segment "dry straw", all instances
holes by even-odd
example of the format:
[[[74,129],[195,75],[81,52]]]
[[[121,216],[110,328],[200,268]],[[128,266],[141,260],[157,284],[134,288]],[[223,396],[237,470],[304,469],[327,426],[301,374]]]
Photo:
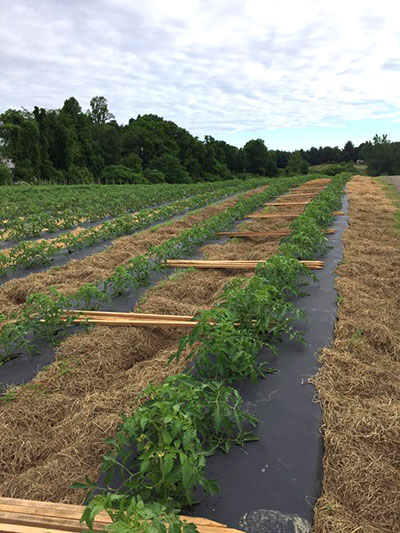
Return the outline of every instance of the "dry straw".
[[[320,359],[323,366],[316,378],[316,384],[323,410],[324,462],[323,496],[317,503],[315,517],[315,532],[320,533],[379,533],[400,532],[400,264],[400,240],[394,229],[394,208],[377,183],[366,177],[355,177],[348,186],[350,202],[350,225],[344,236],[344,259],[338,270],[337,289],[340,295],[338,320],[333,345],[322,352]]]

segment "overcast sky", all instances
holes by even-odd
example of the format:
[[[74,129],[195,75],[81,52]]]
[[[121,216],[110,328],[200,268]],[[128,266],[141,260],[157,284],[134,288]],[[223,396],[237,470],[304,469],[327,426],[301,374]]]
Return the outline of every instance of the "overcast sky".
[[[118,121],[125,122],[138,114],[153,113],[175,122],[202,138],[206,133],[240,146],[250,138],[263,137],[268,147],[290,149],[323,144],[342,144],[350,138],[356,143],[372,137],[373,133],[389,133],[389,138],[400,140],[400,8],[399,1],[341,0],[224,0],[218,1],[180,0],[0,0],[0,109],[40,106],[48,108],[59,108],[67,97],[75,96],[86,110],[93,95],[104,95]]]

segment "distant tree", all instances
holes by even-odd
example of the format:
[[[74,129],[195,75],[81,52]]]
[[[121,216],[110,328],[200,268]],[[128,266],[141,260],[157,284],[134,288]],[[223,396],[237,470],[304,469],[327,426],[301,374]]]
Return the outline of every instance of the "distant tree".
[[[83,112],[79,103],[74,97],[71,97],[64,101],[64,103],[61,112],[70,116],[74,118],[79,117],[77,116]]]
[[[97,146],[96,151],[101,157],[105,166],[121,163],[125,164],[120,161],[122,149],[122,139],[119,130],[112,124],[101,123],[93,125],[92,130],[92,137]]]
[[[275,160],[272,154],[269,152],[262,139],[248,141],[243,148],[246,157],[247,163],[246,171],[249,172],[269,176],[276,176],[279,171]]]
[[[11,185],[12,183],[12,175],[10,170],[7,166],[0,163],[0,185]]]
[[[147,183],[147,181],[143,174],[136,173],[129,168],[122,165],[112,165],[105,167],[101,175],[101,183],[110,184],[128,184]]]
[[[354,144],[350,141],[348,141],[344,146],[342,153],[342,161],[350,162],[351,161],[356,161],[357,157],[356,156],[356,150]]]
[[[300,151],[295,151],[289,156],[288,160],[288,164],[285,170],[285,175],[308,174],[308,165],[307,160],[303,159],[302,155]]]
[[[113,114],[108,110],[108,104],[107,99],[103,96],[94,96],[90,101],[90,108],[91,108],[88,112],[90,116],[95,124],[103,124],[110,120],[115,118]]]
[[[397,142],[393,143],[389,140],[387,135],[385,134],[381,136],[375,135],[372,142],[366,143],[360,148],[360,150],[368,166],[368,173],[374,176],[384,174],[398,174],[400,171],[400,143]]]
[[[191,179],[189,174],[181,164],[178,158],[173,155],[169,153],[164,153],[164,154],[154,158],[151,162],[150,167],[152,169],[160,171],[164,174],[165,178],[168,183],[190,183]]]
[[[142,162],[140,158],[137,154],[133,153],[130,153],[122,158],[120,162],[121,162],[121,164],[129,168],[135,172],[140,173],[142,172]]]
[[[151,183],[162,183],[166,181],[163,172],[154,169],[146,168],[144,171],[144,177]]]

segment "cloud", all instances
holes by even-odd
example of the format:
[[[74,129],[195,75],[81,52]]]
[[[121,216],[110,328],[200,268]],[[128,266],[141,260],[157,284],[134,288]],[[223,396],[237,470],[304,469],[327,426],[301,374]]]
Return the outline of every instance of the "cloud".
[[[400,115],[399,70],[400,43],[394,2],[384,0],[377,4],[371,0],[329,3],[307,0],[300,2],[286,0],[266,2],[262,0],[236,1],[182,0],[135,2],[131,0],[35,0],[16,0],[3,9],[2,31],[0,35],[1,109],[39,106],[57,109],[68,96],[76,96],[84,109],[93,95],[106,95],[111,110],[119,121],[126,122],[137,114],[154,113],[176,122],[199,136],[210,134],[221,137],[226,133],[330,124],[375,117],[395,117]]]

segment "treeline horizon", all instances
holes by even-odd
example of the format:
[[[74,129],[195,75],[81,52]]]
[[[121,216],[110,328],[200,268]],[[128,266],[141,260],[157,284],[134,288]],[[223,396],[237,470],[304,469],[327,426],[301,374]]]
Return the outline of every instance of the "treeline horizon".
[[[262,139],[249,140],[241,149],[207,135],[202,141],[183,128],[154,114],[139,115],[129,120],[127,125],[119,124],[109,110],[107,100],[102,95],[91,98],[89,109],[85,113],[74,97],[68,98],[60,109],[46,109],[35,106],[33,111],[9,109],[0,115],[0,159],[9,159],[15,164],[12,173],[4,164],[0,164],[0,184],[23,182],[34,184],[41,183],[70,184],[99,183],[186,183],[228,179],[249,174],[268,176],[307,174],[310,165],[331,164],[340,166],[331,173],[339,172],[346,165],[361,159],[366,162],[371,173],[400,173],[400,143],[390,143],[385,135],[379,136],[356,147],[349,140],[342,148],[329,146],[295,151],[269,150]]]

